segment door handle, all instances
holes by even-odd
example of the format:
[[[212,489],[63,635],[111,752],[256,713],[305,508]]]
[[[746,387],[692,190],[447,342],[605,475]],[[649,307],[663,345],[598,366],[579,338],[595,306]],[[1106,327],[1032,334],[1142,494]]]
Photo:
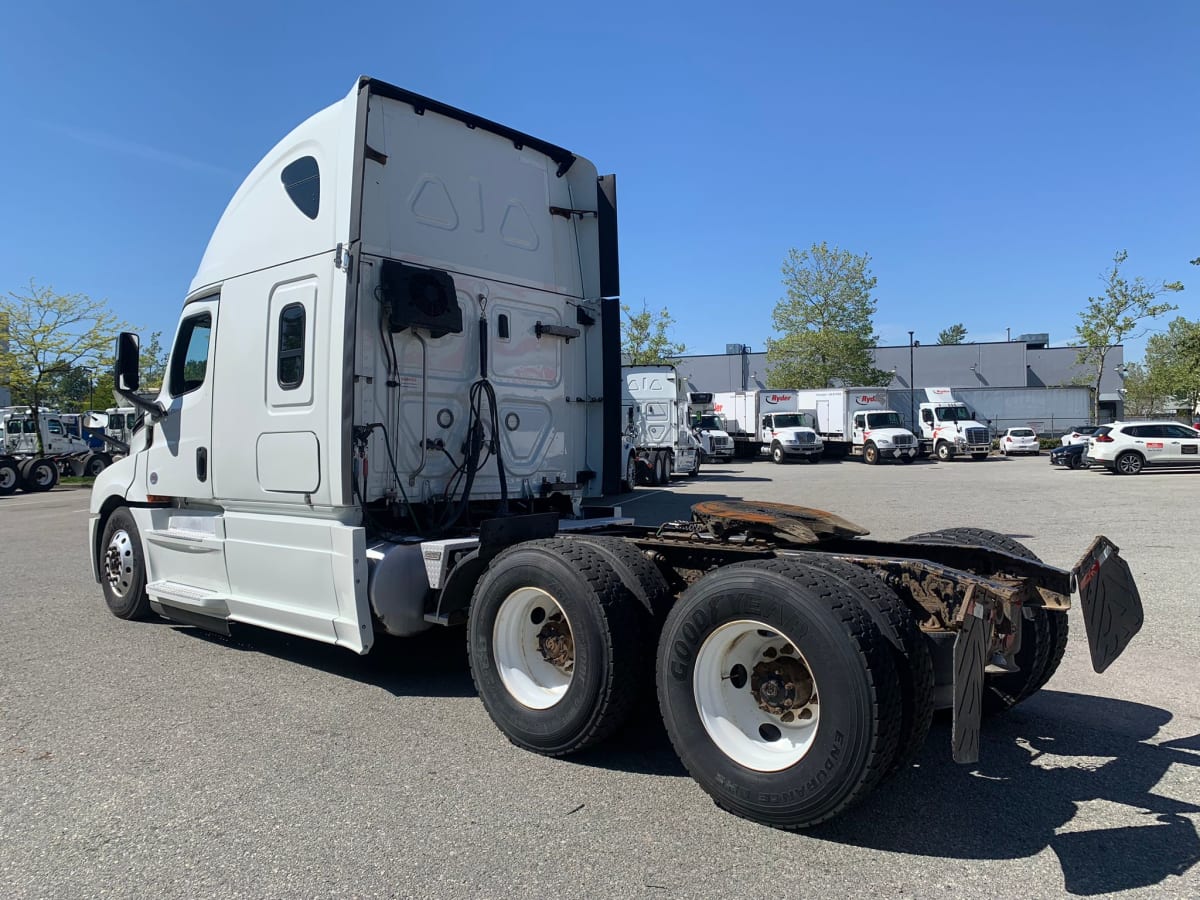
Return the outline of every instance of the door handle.
[[[208,458],[207,449],[203,447],[199,447],[196,451],[196,473],[198,481],[206,483],[208,471]]]

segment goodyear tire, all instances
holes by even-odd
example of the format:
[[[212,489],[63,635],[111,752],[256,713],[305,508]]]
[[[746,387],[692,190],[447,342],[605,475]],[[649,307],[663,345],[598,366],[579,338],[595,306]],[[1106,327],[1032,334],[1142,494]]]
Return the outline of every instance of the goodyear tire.
[[[674,604],[659,641],[657,683],[663,720],[675,750],[695,780],[723,809],[773,827],[796,829],[815,825],[841,812],[869,793],[893,763],[901,721],[896,669],[887,645],[857,592],[827,574],[791,560],[775,559],[732,564],[703,577]]]
[[[14,460],[4,459],[0,461],[0,496],[6,496],[15,492],[22,482],[22,474],[19,466]]]
[[[561,756],[580,751],[605,739],[625,721],[637,701],[638,662],[649,652],[649,618],[616,569],[599,550],[581,541],[555,538],[521,543],[497,555],[477,584],[468,616],[468,652],[473,680],[489,716],[514,745],[549,756]]]
[[[146,566],[139,531],[131,513],[127,508],[119,508],[112,513],[105,524],[100,547],[100,563],[101,581],[106,603],[113,615],[121,619],[134,620],[149,618],[152,614],[149,598],[146,592]]]
[[[1021,646],[1013,660],[1019,668],[1019,672],[986,676],[983,710],[985,714],[994,714],[1008,710],[1043,687],[1055,673],[1063,657],[1069,635],[1069,621],[1066,612],[1030,607],[1028,616],[1022,620]],[[1003,551],[1026,559],[1041,561],[1036,555],[1022,544],[1002,534],[990,530],[973,528],[953,528],[911,536],[906,540],[955,545],[973,545]]]
[[[878,578],[852,564],[819,554],[802,554],[800,559],[805,565],[824,572],[849,588],[856,591],[865,602],[864,607],[889,644],[897,673],[901,707],[900,725],[897,752],[888,774],[911,767],[924,745],[934,713],[934,666],[928,638],[921,632],[916,618],[891,588]]]

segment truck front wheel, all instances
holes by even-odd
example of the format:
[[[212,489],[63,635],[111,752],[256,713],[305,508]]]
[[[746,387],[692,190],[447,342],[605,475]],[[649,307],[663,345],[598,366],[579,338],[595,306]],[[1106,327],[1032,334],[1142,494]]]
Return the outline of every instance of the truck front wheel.
[[[954,451],[953,446],[946,442],[939,442],[936,448],[936,456],[941,461],[946,461],[952,459],[954,455]]]
[[[777,443],[771,446],[771,459],[776,464],[783,464],[786,460],[786,455],[781,445]]]
[[[6,496],[15,492],[21,481],[21,473],[16,461],[9,459],[0,459],[0,496]]]
[[[581,541],[554,538],[521,543],[499,554],[476,586],[468,619],[468,651],[473,679],[489,716],[512,743],[543,755],[561,756],[580,751],[606,738],[624,722],[637,700],[638,661],[646,655],[651,618],[601,551]]]
[[[102,587],[108,609],[118,618],[133,620],[148,618],[152,612],[146,589],[146,567],[138,528],[129,509],[121,508],[112,513],[105,525],[101,545],[100,571],[102,578]]]
[[[863,459],[866,464],[871,465],[877,464],[879,460],[879,452],[875,444],[871,443],[867,443],[864,447],[863,454]]]
[[[718,805],[738,815],[775,827],[796,829],[814,825],[839,813],[870,792],[894,760],[900,725],[897,671],[886,642],[853,589],[824,573],[790,560],[774,559],[728,565],[702,578],[679,599],[669,614],[659,642],[657,679],[660,705],[670,739],[689,772]]]

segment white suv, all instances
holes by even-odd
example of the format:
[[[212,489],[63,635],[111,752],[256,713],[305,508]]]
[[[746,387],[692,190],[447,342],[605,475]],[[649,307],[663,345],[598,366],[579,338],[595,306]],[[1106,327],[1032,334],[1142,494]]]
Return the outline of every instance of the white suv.
[[[1097,463],[1118,474],[1138,474],[1147,466],[1200,466],[1200,431],[1174,421],[1128,423],[1118,422],[1099,428],[1089,440],[1086,455],[1092,463]]]

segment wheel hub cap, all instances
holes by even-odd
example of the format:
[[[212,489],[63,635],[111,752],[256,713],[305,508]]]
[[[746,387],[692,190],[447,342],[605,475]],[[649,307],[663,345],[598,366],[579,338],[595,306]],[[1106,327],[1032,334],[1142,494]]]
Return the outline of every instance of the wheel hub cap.
[[[566,624],[561,613],[554,613],[538,633],[538,648],[543,658],[562,672],[569,673],[573,670],[574,660],[573,639],[569,628]]]
[[[133,552],[133,544],[127,532],[119,529],[112,536],[105,552],[104,563],[104,574],[113,593],[122,598],[130,589],[135,573],[135,560]]]

